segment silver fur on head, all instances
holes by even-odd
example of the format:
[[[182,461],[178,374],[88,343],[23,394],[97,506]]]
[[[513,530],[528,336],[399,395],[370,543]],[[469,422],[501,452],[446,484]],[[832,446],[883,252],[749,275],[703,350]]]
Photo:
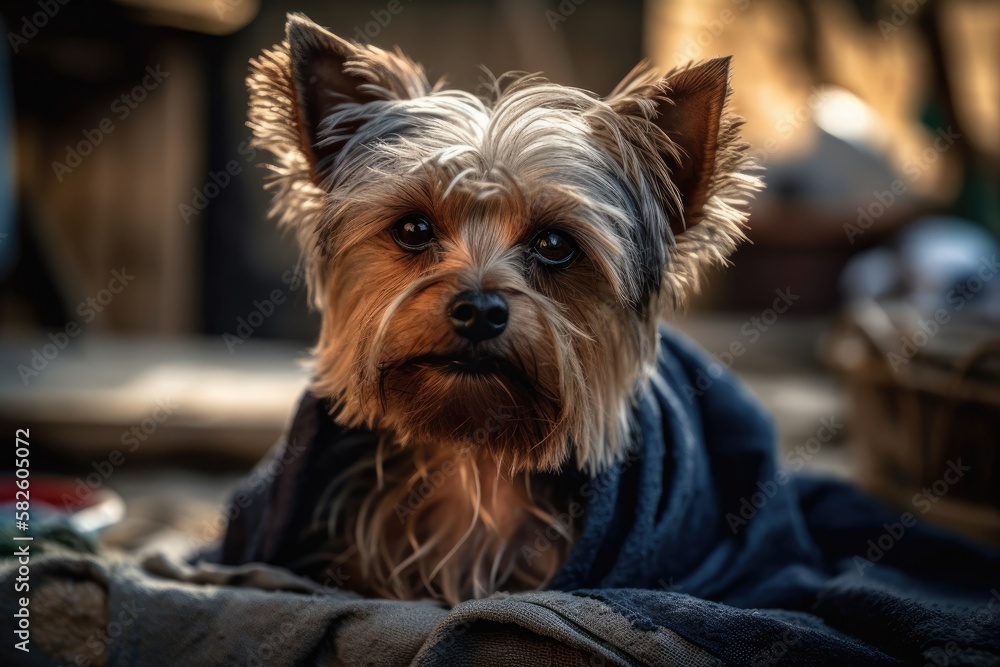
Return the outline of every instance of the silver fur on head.
[[[526,588],[540,585],[558,566],[559,559],[524,577],[504,558],[521,526],[529,514],[546,526],[562,501],[531,497],[531,474],[559,471],[568,462],[593,475],[626,455],[631,401],[656,359],[658,321],[696,289],[704,267],[723,261],[743,237],[748,197],[760,186],[738,131],[740,121],[726,110],[730,60],[719,59],[659,77],[649,65],[640,65],[606,98],[548,82],[539,76],[501,77],[490,100],[429,84],[421,68],[401,54],[344,41],[301,16],[289,17],[286,41],[252,61],[250,121],[257,146],[273,153],[274,215],[296,233],[305,254],[313,303],[323,313],[314,393],[332,398],[339,422],[382,433],[392,452],[371,456],[384,489],[385,461],[403,456],[397,483],[412,485],[430,461],[451,459],[469,464],[469,480],[459,485],[468,496],[470,531],[444,537],[427,518],[401,546],[377,532],[387,530],[385,498],[360,503],[342,547],[361,554],[363,575],[377,593],[409,598],[421,591],[449,599],[489,592],[518,579]],[[501,293],[510,307],[505,333],[474,345],[457,338],[445,314],[450,300],[467,289]],[[569,236],[579,249],[573,263],[556,271],[535,261],[528,247],[541,231],[550,228]],[[389,232],[398,219],[416,210],[434,225],[434,246],[416,255],[399,248]],[[524,491],[486,508],[481,482],[487,469],[499,482],[524,474]],[[497,372],[463,375],[442,369],[442,360],[471,355],[496,359]],[[456,582],[485,568],[472,590]],[[500,407],[509,418],[491,418]]]

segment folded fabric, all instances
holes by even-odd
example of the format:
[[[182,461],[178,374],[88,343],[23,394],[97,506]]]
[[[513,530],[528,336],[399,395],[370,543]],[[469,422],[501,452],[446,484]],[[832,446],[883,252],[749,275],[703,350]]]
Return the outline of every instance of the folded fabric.
[[[625,615],[640,629],[667,629],[727,663],[840,664],[1000,665],[1000,552],[919,521],[920,511],[894,511],[844,483],[798,476],[778,468],[773,422],[743,385],[702,350],[673,330],[663,329],[656,373],[635,402],[636,437],[629,458],[590,481],[583,531],[549,588],[598,600]],[[321,547],[303,538],[307,521],[327,481],[349,463],[342,451],[357,451],[375,441],[372,433],[344,430],[331,420],[327,403],[306,394],[287,435],[233,498],[240,506],[216,558],[223,563],[263,562],[294,568],[304,555]],[[347,437],[357,442],[357,448],[330,448],[329,443]],[[964,463],[956,460],[947,478],[959,482]]]
[[[0,664],[29,667],[183,665],[189,667],[395,666],[448,667],[475,665],[529,667],[536,665],[653,665],[718,666],[723,662],[669,630],[641,628],[606,603],[587,597],[552,591],[504,595],[462,603],[449,610],[434,602],[368,600],[291,575],[285,570],[260,564],[232,567],[203,564],[190,567],[155,558],[139,564],[92,556],[41,556],[31,564],[36,601],[28,653],[18,651],[10,641],[0,643]],[[0,597],[0,613],[8,626],[17,604],[7,592]],[[0,580],[16,575],[17,562],[0,565]]]

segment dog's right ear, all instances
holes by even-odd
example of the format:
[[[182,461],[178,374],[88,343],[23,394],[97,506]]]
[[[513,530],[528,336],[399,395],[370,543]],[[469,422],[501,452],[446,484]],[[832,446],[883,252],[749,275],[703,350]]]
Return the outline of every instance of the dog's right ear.
[[[332,112],[382,100],[408,99],[429,94],[431,88],[421,68],[401,54],[387,52],[374,46],[357,44],[337,37],[301,14],[289,14],[285,42],[252,61],[248,85],[250,92],[250,125],[254,132],[256,145],[272,152],[280,161],[305,161],[313,181],[319,184],[338,151],[364,121],[364,113],[349,113],[338,126],[329,122]]]

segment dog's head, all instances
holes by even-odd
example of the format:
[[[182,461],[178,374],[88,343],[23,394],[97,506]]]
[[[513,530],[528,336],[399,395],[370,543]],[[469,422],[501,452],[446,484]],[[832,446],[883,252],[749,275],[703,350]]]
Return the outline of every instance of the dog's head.
[[[658,319],[695,289],[703,266],[723,261],[742,238],[747,199],[758,184],[738,132],[739,120],[727,112],[730,60],[716,59],[660,77],[648,66],[637,67],[606,99],[533,76],[502,77],[489,100],[429,83],[421,68],[400,54],[343,40],[301,16],[289,17],[286,41],[252,61],[250,119],[257,146],[273,153],[274,214],[297,234],[306,258],[313,301],[323,314],[315,391],[335,399],[341,423],[393,431],[401,445],[472,448],[489,454],[503,471],[555,470],[572,456],[579,467],[595,473],[622,455],[628,438],[629,401],[656,357]]]

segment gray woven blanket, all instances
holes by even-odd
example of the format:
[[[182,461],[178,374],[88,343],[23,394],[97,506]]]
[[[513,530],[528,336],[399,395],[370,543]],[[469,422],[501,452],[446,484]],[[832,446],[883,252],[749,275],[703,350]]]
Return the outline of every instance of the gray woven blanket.
[[[32,562],[29,653],[14,649],[12,620],[16,602],[10,594],[17,564],[9,561],[0,570],[4,593],[0,598],[0,611],[7,626],[0,654],[3,665],[49,666],[142,665],[284,666],[301,665],[418,665],[422,666],[501,665],[718,665],[722,663],[666,628],[643,628],[603,602],[592,598],[554,591],[504,595],[462,603],[449,610],[434,603],[370,600],[294,576],[282,569],[257,564],[234,567],[203,565],[194,568],[154,557],[142,563],[61,555],[40,557]]]

